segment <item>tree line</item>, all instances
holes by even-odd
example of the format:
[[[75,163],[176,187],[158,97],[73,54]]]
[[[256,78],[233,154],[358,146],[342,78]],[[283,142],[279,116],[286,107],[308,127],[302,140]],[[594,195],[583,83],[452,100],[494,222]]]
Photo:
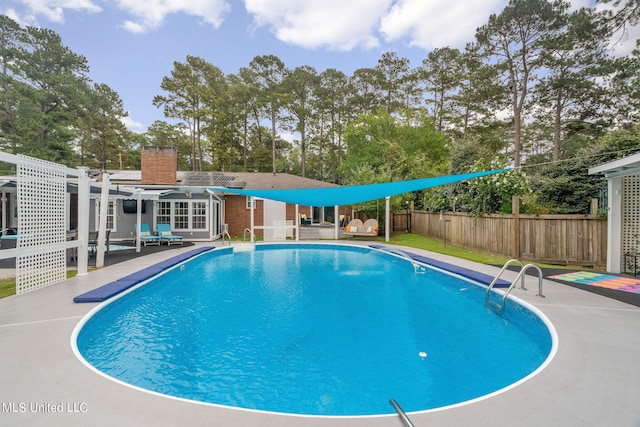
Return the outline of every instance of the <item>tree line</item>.
[[[82,165],[97,168],[139,168],[138,148],[143,144],[177,147],[180,170],[285,172],[340,184],[355,184],[399,180],[513,165],[516,171],[489,179],[411,194],[395,200],[397,207],[412,199],[419,207],[484,212],[508,211],[512,194],[526,195],[527,209],[539,212],[584,212],[601,187],[600,179],[586,176],[586,167],[639,150],[640,53],[637,49],[627,56],[614,57],[610,42],[615,32],[638,23],[640,7],[636,1],[610,0],[619,7],[617,12],[584,8],[570,12],[568,3],[557,0],[511,0],[499,14],[491,15],[463,50],[447,47],[433,49],[416,68],[395,52],[384,52],[373,67],[356,69],[350,76],[333,68],[320,71],[306,65],[290,69],[275,55],[259,55],[235,74],[226,74],[203,58],[188,55],[184,62],[175,61],[170,75],[163,78],[158,95],[151,101],[168,119],[154,122],[143,135],[130,132],[121,123],[126,114],[120,96],[106,85],[89,81],[87,59],[70,51],[54,31],[29,27],[23,28],[6,16],[0,17],[0,105],[0,145],[4,151],[23,153],[73,166]]]

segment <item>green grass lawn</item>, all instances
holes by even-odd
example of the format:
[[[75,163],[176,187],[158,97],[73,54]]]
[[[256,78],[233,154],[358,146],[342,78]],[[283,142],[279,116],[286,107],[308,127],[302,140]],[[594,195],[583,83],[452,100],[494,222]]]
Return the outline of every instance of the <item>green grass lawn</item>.
[[[446,245],[441,241],[415,234],[408,233],[404,234],[397,234],[391,238],[389,243],[422,249],[479,263],[490,265],[502,266],[511,258],[502,257],[480,252],[473,251],[450,245]],[[532,262],[540,268],[556,268],[575,269],[601,271],[597,269],[582,266],[560,265],[555,265]],[[377,240],[384,244],[384,238],[378,238]],[[527,260],[521,259],[522,262],[527,263]]]
[[[480,252],[476,252],[450,245],[434,239],[411,233],[397,234],[390,238],[390,243],[400,245],[426,250],[484,264],[497,265],[503,265],[509,259]],[[384,243],[384,238],[379,239]]]
[[[15,294],[15,287],[16,283],[15,279],[9,279],[5,280],[0,280],[0,298],[3,298]]]
[[[0,280],[0,298],[2,298],[16,294],[16,282],[15,278],[10,278],[12,279]],[[73,277],[77,274],[77,270],[67,270],[67,278]]]

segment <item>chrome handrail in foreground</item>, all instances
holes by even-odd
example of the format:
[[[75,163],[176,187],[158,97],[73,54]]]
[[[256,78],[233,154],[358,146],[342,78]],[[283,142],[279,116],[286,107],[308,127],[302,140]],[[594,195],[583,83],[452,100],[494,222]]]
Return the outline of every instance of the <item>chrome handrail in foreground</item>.
[[[400,417],[405,426],[406,427],[414,427],[414,425],[413,424],[404,411],[395,400],[393,398],[389,400],[389,402],[394,408]]]

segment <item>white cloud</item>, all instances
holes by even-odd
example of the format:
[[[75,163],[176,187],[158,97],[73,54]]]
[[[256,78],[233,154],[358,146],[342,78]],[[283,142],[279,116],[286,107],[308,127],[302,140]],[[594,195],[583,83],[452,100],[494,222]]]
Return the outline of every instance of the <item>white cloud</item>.
[[[614,56],[620,57],[630,55],[633,50],[636,46],[636,41],[640,39],[640,25],[632,26],[627,25],[612,37],[610,46],[613,51]],[[614,11],[618,9],[611,4],[600,4],[596,5],[596,10],[609,10]],[[626,3],[624,2],[617,6],[621,7]]]
[[[3,13],[20,23],[26,23],[29,25],[37,24],[37,19],[40,15],[49,21],[59,23],[64,22],[64,10],[82,11],[92,13],[102,12],[102,8],[97,5],[90,0],[21,0],[19,1],[26,9],[25,13],[19,14],[15,9],[10,9]]]
[[[293,144],[299,141],[299,136],[300,135],[287,132],[288,133],[280,133],[279,132],[278,137],[283,140]]]
[[[593,7],[595,2],[592,0],[569,0],[570,5],[571,3],[570,11],[574,11],[579,9],[583,7]]]
[[[401,41],[427,50],[448,46],[462,48],[465,43],[473,40],[476,28],[486,23],[491,13],[499,13],[509,1],[507,0],[415,0],[244,0],[246,11],[253,17],[256,27],[266,27],[282,42],[307,48],[326,48],[332,50],[348,51],[357,47],[368,49],[380,46],[383,41],[392,42]],[[219,27],[231,10],[230,0],[14,0],[24,8],[0,10],[20,23],[34,25],[39,17],[55,22],[64,22],[64,11],[69,10],[93,13],[103,11],[98,3],[111,4],[130,16],[122,20],[122,27],[131,33],[140,34],[162,25],[167,16],[179,13],[194,16],[215,28]],[[640,30],[635,27],[615,50],[627,55],[632,48]],[[571,0],[572,10],[583,6],[612,7],[607,5],[596,4],[594,0]]]
[[[142,24],[131,21],[125,21],[122,25],[123,28],[128,31],[135,34],[141,34],[146,32],[146,27]]]
[[[614,55],[618,57],[630,55],[636,47],[637,40],[640,40],[640,25],[633,27],[628,27],[621,31],[612,38],[612,48],[614,52]]]
[[[133,132],[140,133],[144,131],[145,127],[142,123],[134,121],[130,116],[126,116],[126,117],[121,118],[121,122],[124,124],[127,129]]]
[[[13,9],[6,9],[8,10],[0,11],[0,13],[1,13],[5,15],[11,19],[17,22],[20,26],[25,26],[30,24],[24,20],[20,15],[18,12]]]
[[[375,35],[375,30],[379,24],[380,19],[391,4],[393,0],[312,0],[302,1],[280,0],[245,0],[245,6],[247,10],[253,17],[257,26],[268,26],[278,39],[287,43],[308,48],[326,47],[335,50],[349,50],[357,46],[371,48],[379,45],[379,41]]]
[[[507,2],[506,0],[478,0],[471,3],[467,0],[433,0],[427,2],[423,0],[398,0],[381,21],[381,31],[390,42],[408,36],[410,45],[428,49],[438,48],[447,46],[454,47],[463,47],[466,42],[473,41],[476,29],[485,24],[492,13],[498,13],[503,9]]]
[[[198,17],[207,23],[217,28],[222,22],[225,16],[231,9],[226,0],[111,0],[110,2],[134,18],[123,22],[123,28],[134,33],[143,33],[162,24],[167,15],[175,13],[182,13]],[[33,25],[37,23],[37,19],[42,17],[48,21],[59,23],[64,22],[64,10],[70,10],[93,13],[101,12],[102,8],[91,0],[16,0],[24,7],[24,12],[20,13],[14,9],[0,10],[18,22]]]
[[[142,33],[159,26],[162,24],[167,15],[175,13],[182,13],[202,18],[203,21],[217,28],[223,21],[225,16],[231,9],[230,5],[224,0],[115,0],[116,5],[122,10],[137,18],[136,20],[128,20],[123,25],[124,28],[134,33]]]
[[[282,42],[307,48],[323,48],[347,51],[357,47],[371,48],[379,46],[383,37],[387,42],[403,41],[410,45],[428,50],[446,46],[463,48],[466,43],[474,40],[476,29],[487,23],[490,15],[494,13],[499,14],[507,4],[509,0],[428,0],[310,0],[302,1],[280,0],[244,0],[247,12],[252,16],[257,27],[266,27]],[[596,5],[595,0],[571,0],[571,10]],[[630,34],[629,41],[623,50],[627,53],[635,40],[634,34]]]

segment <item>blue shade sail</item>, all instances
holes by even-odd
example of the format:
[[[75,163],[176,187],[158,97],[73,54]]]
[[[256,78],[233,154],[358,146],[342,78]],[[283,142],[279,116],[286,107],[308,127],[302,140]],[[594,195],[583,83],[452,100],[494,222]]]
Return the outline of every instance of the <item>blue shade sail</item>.
[[[308,206],[324,206],[347,205],[369,201],[387,197],[462,181],[503,172],[511,169],[500,169],[487,171],[403,181],[353,186],[345,186],[324,188],[288,189],[235,189],[223,187],[211,187],[208,191],[212,191],[257,197],[277,201]]]

